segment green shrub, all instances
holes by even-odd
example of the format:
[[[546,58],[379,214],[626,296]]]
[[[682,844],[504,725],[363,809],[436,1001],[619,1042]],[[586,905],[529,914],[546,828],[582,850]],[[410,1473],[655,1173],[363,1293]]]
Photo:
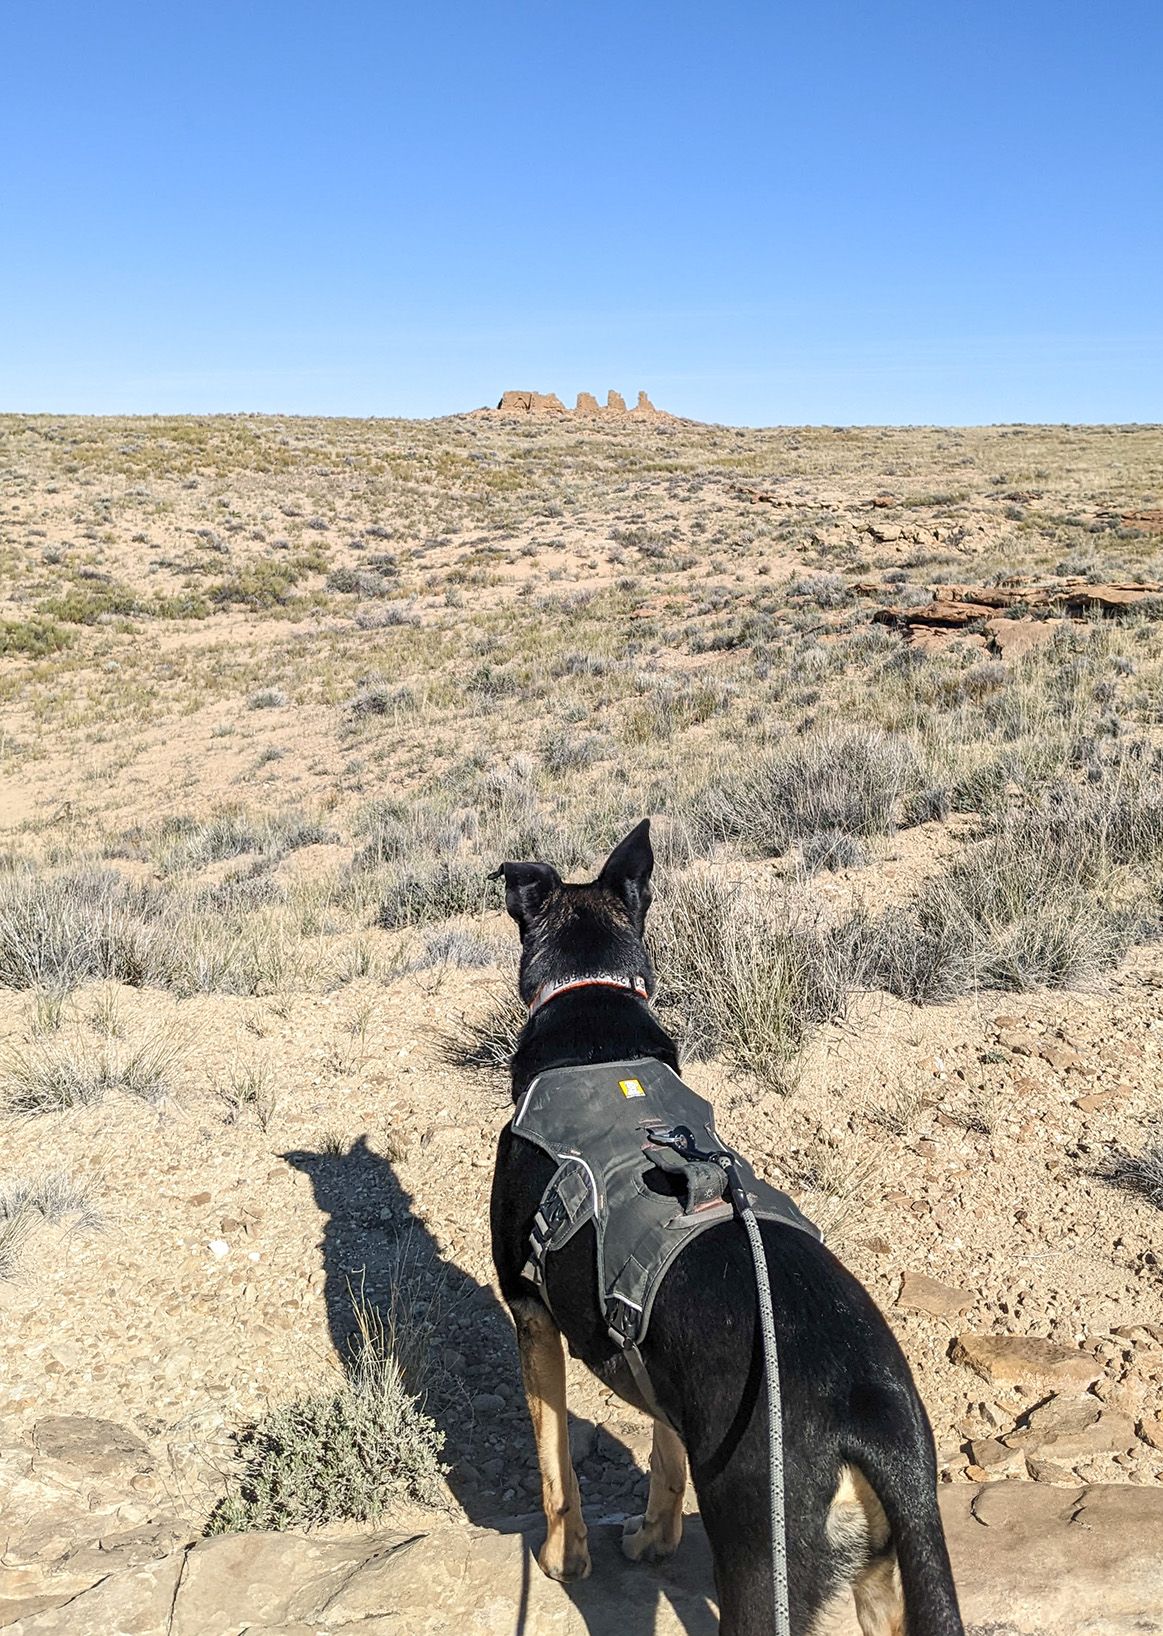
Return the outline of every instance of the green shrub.
[[[376,924],[387,930],[447,919],[457,915],[478,913],[482,905],[486,889],[485,870],[481,864],[452,858],[442,858],[413,869],[404,869],[383,886]]]
[[[73,641],[73,633],[50,619],[34,618],[20,621],[0,620],[0,657],[17,656],[32,658],[43,658],[62,650]]]
[[[438,1504],[445,1468],[439,1460],[445,1437],[424,1409],[424,1393],[409,1389],[410,1363],[427,1348],[427,1336],[416,1336],[407,1280],[398,1283],[387,1325],[367,1304],[356,1301],[358,1332],[346,1379],[332,1388],[273,1408],[237,1438],[246,1469],[211,1516],[206,1533],[315,1527],[345,1522],[377,1523],[399,1502]]]
[[[142,611],[137,593],[127,586],[95,582],[72,585],[58,595],[43,600],[39,605],[39,613],[51,620],[58,620],[66,624],[91,625],[104,617],[130,617]]]

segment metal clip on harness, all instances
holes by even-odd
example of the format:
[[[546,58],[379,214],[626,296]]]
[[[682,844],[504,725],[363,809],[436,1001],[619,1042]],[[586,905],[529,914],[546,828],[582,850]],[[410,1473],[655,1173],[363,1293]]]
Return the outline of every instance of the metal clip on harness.
[[[698,1149],[693,1132],[683,1124],[664,1129],[652,1129],[647,1133],[650,1145],[675,1151],[690,1163],[713,1162],[723,1170],[732,1205],[747,1233],[755,1272],[767,1391],[774,1636],[790,1636],[790,1625],[781,1394],[774,1314],[765,1253],[759,1225],[732,1154],[722,1150],[708,1151]]]

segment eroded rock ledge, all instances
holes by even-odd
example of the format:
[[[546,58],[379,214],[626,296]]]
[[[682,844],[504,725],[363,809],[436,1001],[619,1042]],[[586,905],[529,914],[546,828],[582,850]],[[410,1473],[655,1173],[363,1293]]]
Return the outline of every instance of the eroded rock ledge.
[[[657,1567],[628,1564],[619,1553],[617,1520],[591,1523],[594,1576],[569,1591],[543,1578],[530,1557],[542,1532],[539,1518],[507,1534],[443,1521],[423,1532],[307,1536],[299,1533],[237,1534],[197,1540],[109,1573],[78,1593],[53,1597],[50,1583],[35,1597],[0,1605],[0,1627],[10,1636],[206,1636],[446,1636],[447,1631],[468,1630],[483,1636],[620,1636],[627,1631],[652,1630],[656,1636],[712,1636],[717,1628],[709,1553],[700,1522],[691,1518],[678,1556]],[[998,1482],[946,1486],[940,1501],[970,1636],[1136,1636],[1163,1631],[1163,1490],[1126,1486],[1063,1487]],[[834,1628],[845,1636],[857,1628],[842,1621]]]
[[[629,410],[620,392],[610,389],[604,406],[589,392],[578,392],[575,409],[569,410],[556,394],[517,390],[505,391],[495,407],[477,412],[488,415],[525,416],[539,417],[554,416],[589,418],[604,420],[633,417],[637,420],[670,422],[678,418],[656,408],[644,391],[639,391],[635,407]]]

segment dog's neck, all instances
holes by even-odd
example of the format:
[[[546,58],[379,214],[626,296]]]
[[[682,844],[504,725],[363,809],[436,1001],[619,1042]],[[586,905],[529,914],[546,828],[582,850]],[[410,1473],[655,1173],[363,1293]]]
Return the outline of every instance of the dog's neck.
[[[628,977],[612,973],[599,973],[591,975],[544,982],[534,993],[528,1006],[530,1016],[559,994],[587,987],[599,987],[612,988],[632,992],[644,1001],[649,1001],[649,989],[645,980],[639,975]]]
[[[645,1001],[632,979],[615,979],[611,982],[590,980],[558,989],[550,1003],[543,1003],[531,1010],[511,1060],[512,1089],[515,1100],[538,1073],[554,1068],[654,1057],[678,1071],[677,1047]]]

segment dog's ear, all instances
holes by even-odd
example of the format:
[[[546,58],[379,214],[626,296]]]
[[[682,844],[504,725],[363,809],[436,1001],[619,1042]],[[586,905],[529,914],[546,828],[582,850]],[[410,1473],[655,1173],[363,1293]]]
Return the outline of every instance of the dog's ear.
[[[615,893],[629,910],[633,922],[640,934],[652,896],[650,881],[654,863],[654,856],[650,839],[650,819],[644,819],[620,842],[607,859],[598,878],[599,885]]]
[[[504,880],[506,909],[518,925],[523,937],[529,922],[537,913],[551,892],[562,885],[561,880],[553,866],[538,862],[505,862],[488,878]]]

